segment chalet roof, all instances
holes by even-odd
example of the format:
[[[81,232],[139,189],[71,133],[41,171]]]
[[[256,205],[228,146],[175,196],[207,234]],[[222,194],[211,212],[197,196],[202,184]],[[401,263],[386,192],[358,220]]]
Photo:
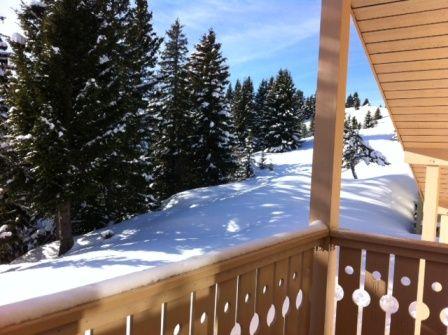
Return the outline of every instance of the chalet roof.
[[[405,150],[441,159],[448,160],[448,0],[352,0],[352,15],[379,86],[396,127],[400,139]],[[443,168],[439,201],[441,206],[448,207],[448,168]],[[425,166],[412,165],[412,169],[423,195],[424,190]]]

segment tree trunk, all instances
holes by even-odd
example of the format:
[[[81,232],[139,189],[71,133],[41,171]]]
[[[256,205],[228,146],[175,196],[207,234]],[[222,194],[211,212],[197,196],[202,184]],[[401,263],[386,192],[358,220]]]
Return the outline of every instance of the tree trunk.
[[[350,167],[352,174],[354,178],[354,179],[358,179],[358,177],[355,170],[355,166],[352,164],[351,163]]]
[[[71,204],[68,200],[58,205],[57,212],[57,225],[59,238],[60,242],[59,255],[60,256],[64,254],[71,249],[74,243],[72,233],[71,219],[70,210]]]

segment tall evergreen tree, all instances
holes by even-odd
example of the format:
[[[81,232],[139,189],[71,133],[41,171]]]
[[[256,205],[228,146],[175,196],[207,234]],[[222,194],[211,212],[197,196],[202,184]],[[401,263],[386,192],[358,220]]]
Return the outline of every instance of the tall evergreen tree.
[[[83,232],[110,222],[120,220],[147,208],[148,197],[146,191],[145,173],[148,175],[142,115],[142,97],[148,88],[144,86],[148,77],[145,73],[150,66],[146,59],[148,51],[140,39],[131,40],[127,34],[128,29],[138,31],[128,24],[137,25],[138,19],[128,21],[129,5],[128,1],[100,1],[63,0],[55,2],[49,1],[43,5],[34,2],[29,6],[25,6],[19,16],[27,39],[24,47],[15,46],[16,77],[11,88],[12,111],[10,116],[12,145],[18,156],[18,165],[24,172],[19,189],[25,188],[34,206],[42,216],[55,216],[59,227],[60,253],[67,251],[73,242],[71,235],[72,221],[76,222],[75,232]],[[142,49],[145,55],[138,54]]]
[[[346,108],[349,108],[354,107],[354,99],[352,95],[353,94],[349,94],[346,101]]]
[[[361,104],[361,102],[359,96],[357,92],[356,91],[353,95],[353,108],[354,106],[357,111],[360,108]]]
[[[363,103],[362,106],[370,105],[369,99],[367,98],[366,98]]]
[[[192,114],[194,122],[193,147],[191,148],[195,151],[196,179],[198,185],[212,185],[228,181],[237,168],[236,160],[233,153],[233,148],[235,140],[233,136],[234,131],[233,120],[225,96],[229,75],[226,60],[221,53],[221,45],[216,40],[215,32],[211,30],[203,36],[195,51],[191,56],[189,63],[189,78],[192,106]]]
[[[375,121],[377,121],[381,119],[382,119],[382,117],[381,112],[379,106],[375,111],[374,115],[373,117]]]
[[[257,115],[255,110],[254,93],[254,89],[252,81],[250,77],[247,77],[244,81],[240,89],[237,88],[239,81],[235,87],[235,96],[233,100],[233,105],[232,111],[234,119],[235,127],[239,142],[244,145],[249,134],[256,126],[256,121]],[[250,140],[254,141],[253,134]]]
[[[306,119],[310,119],[315,117],[316,107],[316,96],[314,95],[310,95],[312,96],[307,97],[305,101],[304,110],[304,118]]]
[[[265,122],[266,103],[266,99],[271,86],[273,85],[274,80],[272,77],[269,81],[264,79],[261,82],[255,95],[254,105],[256,116],[256,126],[254,130],[253,129],[254,139],[256,137],[255,150],[261,150],[265,149],[265,136],[267,132],[267,122]]]
[[[191,118],[189,105],[187,59],[187,39],[184,34],[180,22],[176,20],[167,33],[167,40],[161,56],[160,67],[160,91],[158,95],[158,122],[156,134],[153,145],[155,162],[154,176],[155,180],[154,187],[158,196],[162,199],[188,188],[190,184],[192,155],[189,140],[189,131],[191,131]]]
[[[372,116],[370,110],[366,113],[366,115],[364,121],[363,127],[367,129],[368,128],[373,128],[375,125],[376,124],[375,121]]]
[[[268,151],[275,152],[282,152],[296,149],[300,147],[300,140],[301,120],[299,112],[295,103],[295,87],[290,73],[286,70],[280,70],[274,83],[270,89],[266,100],[265,129],[268,129],[266,136],[266,146]]]

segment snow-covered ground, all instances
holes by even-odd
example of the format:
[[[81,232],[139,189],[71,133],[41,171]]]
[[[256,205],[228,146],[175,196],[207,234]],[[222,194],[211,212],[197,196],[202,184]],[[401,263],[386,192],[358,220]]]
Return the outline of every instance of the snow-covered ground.
[[[51,309],[51,303],[57,301],[59,309],[138,285],[142,281],[147,282],[216,260],[216,256],[235,248],[276,236],[284,236],[308,227],[309,205],[313,141],[310,137],[305,142],[302,149],[292,152],[267,155],[268,162],[273,164],[273,170],[256,170],[256,177],[245,181],[183,192],[171,198],[160,212],[145,214],[109,228],[115,233],[110,239],[103,239],[105,229],[78,237],[72,250],[65,257],[55,258],[57,244],[53,243],[33,251],[13,264],[0,266],[0,327],[4,316],[10,321],[16,321]],[[376,128],[360,131],[364,138],[373,148],[381,151],[392,165],[384,166],[358,164],[357,169],[360,180],[353,180],[350,171],[343,171],[341,214],[341,226],[347,229],[398,236],[416,238],[411,233],[412,213],[417,191],[409,166],[403,162],[403,152],[400,144],[393,140],[394,129],[386,110],[382,109],[384,117]],[[376,107],[365,107],[357,111],[348,108],[348,114],[357,116],[361,123],[369,108],[373,116]],[[135,275],[117,278],[131,273]]]

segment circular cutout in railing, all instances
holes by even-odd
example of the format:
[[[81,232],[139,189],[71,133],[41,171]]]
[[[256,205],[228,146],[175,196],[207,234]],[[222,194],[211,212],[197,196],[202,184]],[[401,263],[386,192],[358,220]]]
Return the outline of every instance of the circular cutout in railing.
[[[373,273],[372,271],[372,276],[375,281],[377,281],[381,280],[382,277],[380,272],[378,271],[374,271]]]
[[[267,313],[266,320],[268,326],[271,327],[275,320],[276,314],[276,310],[274,305],[272,304],[269,309]]]
[[[345,273],[348,275],[352,275],[354,274],[354,270],[352,266],[349,265],[345,267]]]
[[[230,309],[230,303],[228,302],[226,302],[223,309],[224,311],[224,313],[228,313]]]
[[[293,280],[295,280],[297,276],[297,273],[295,272],[293,272],[292,277]]]
[[[380,306],[383,311],[390,314],[394,314],[398,311],[399,307],[399,303],[397,299],[394,296],[390,295],[385,295],[381,297],[380,302]]]
[[[278,283],[278,285],[279,287],[283,286],[284,280],[282,279],[280,279]]]
[[[403,286],[407,286],[406,287],[411,285],[411,279],[409,277],[405,276],[403,276],[400,281]]]
[[[268,287],[269,286],[265,285],[262,290],[262,293],[265,294],[267,293]]]
[[[445,308],[441,311],[439,317],[440,315],[440,319],[443,325],[446,325],[444,326],[448,327],[448,307]]]
[[[438,293],[442,291],[443,287],[441,283],[439,282],[433,282],[431,286],[431,287],[433,291]]]
[[[371,300],[369,293],[363,289],[358,289],[354,291],[352,297],[354,303],[360,307],[366,307],[370,304]]]
[[[173,330],[173,335],[179,335],[181,330],[181,326],[180,324],[176,324],[176,325]]]
[[[250,335],[254,335],[257,334],[259,327],[259,317],[257,313],[255,313],[252,318],[250,322],[249,329],[249,331]]]
[[[241,327],[239,323],[235,323],[235,324],[230,333],[230,335],[241,335]]]
[[[420,305],[417,301],[413,301],[409,306],[408,310],[411,317],[415,319],[417,314],[417,309],[418,307],[420,311],[419,315],[420,314],[422,320],[426,320],[429,316],[430,315],[430,311],[428,307],[425,303],[420,303]]]
[[[303,293],[301,289],[300,289],[298,293],[297,294],[295,303],[297,311],[298,310],[301,306],[303,298]]]
[[[250,295],[248,292],[245,296],[245,300],[244,298],[245,303],[249,303],[250,299]]]
[[[207,313],[205,312],[204,311],[201,315],[200,319],[200,323],[203,324],[206,322],[207,318]]]
[[[341,301],[343,299],[344,295],[344,289],[338,284],[336,287],[335,295],[336,301]]]
[[[289,312],[290,306],[290,300],[288,296],[286,296],[283,303],[282,308],[282,316],[285,318]]]

